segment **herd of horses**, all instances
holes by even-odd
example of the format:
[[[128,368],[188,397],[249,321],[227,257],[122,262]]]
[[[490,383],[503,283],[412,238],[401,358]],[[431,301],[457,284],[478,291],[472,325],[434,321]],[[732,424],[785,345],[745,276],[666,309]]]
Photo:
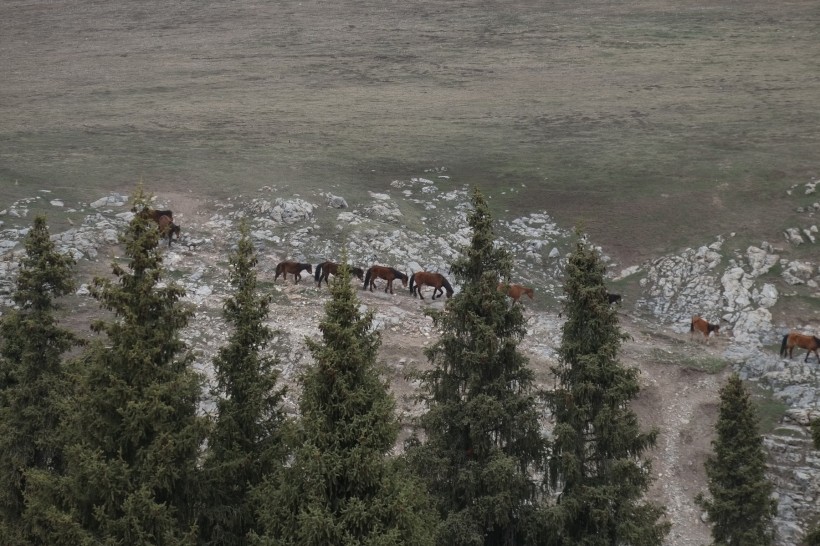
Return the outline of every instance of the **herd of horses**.
[[[446,293],[448,300],[455,292],[446,277],[440,273],[421,271],[408,275],[392,267],[378,265],[374,265],[365,272],[361,267],[349,267],[350,273],[364,283],[362,289],[374,290],[376,278],[387,281],[383,292],[393,294],[393,282],[398,279],[404,288],[408,286],[412,296],[425,300],[421,287],[433,287],[432,299],[440,298]],[[303,271],[313,275],[318,287],[321,287],[323,280],[327,284],[330,275],[337,275],[341,265],[331,261],[326,261],[317,265],[314,274],[312,264],[293,261],[284,261],[277,264],[274,281],[281,275],[285,281],[288,274],[292,274],[297,285]],[[820,337],[795,332],[791,332],[783,336],[779,356],[792,358],[795,347],[808,350],[803,362],[807,362],[812,351],[820,363]],[[169,248],[174,237],[180,239],[181,227],[174,222],[172,210],[160,210],[144,207],[140,210],[131,210],[156,223],[161,239],[167,239]],[[710,323],[698,315],[693,315],[690,326],[690,336],[701,336],[707,344],[711,335],[720,336],[720,325]],[[520,302],[520,298],[525,295],[532,300],[534,296],[533,288],[517,284],[499,283],[497,288],[499,292],[505,292],[514,304]],[[620,304],[622,300],[621,294],[607,293],[608,304]]]
[[[793,331],[783,336],[779,354],[782,358],[788,356],[790,360],[793,356],[794,347],[796,347],[808,350],[803,361],[808,362],[809,355],[813,352],[820,364],[820,338],[813,335],[802,334],[798,332]],[[704,341],[708,343],[710,333],[716,336],[720,336],[720,325],[710,323],[698,315],[693,315],[690,327],[690,336],[696,336],[700,333],[703,337]]]

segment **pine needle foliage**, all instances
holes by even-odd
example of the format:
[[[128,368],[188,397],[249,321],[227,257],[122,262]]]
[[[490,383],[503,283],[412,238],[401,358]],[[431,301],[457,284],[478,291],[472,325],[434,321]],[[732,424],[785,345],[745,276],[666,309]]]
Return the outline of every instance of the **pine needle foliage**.
[[[180,305],[184,290],[175,284],[162,282],[163,270],[156,225],[138,212],[121,237],[126,261],[111,265],[117,282],[104,278],[95,278],[91,294],[113,317],[94,321],[91,329],[100,335],[74,364],[76,386],[68,411],[68,442],[65,477],[55,483],[44,477],[37,484],[53,502],[48,528],[43,529],[43,544],[126,544],[134,546],[162,544],[168,546],[195,544],[196,530],[194,508],[199,492],[196,466],[206,431],[205,420],[196,414],[200,395],[200,377],[191,370],[193,356],[181,339],[178,332],[187,325],[190,312]],[[140,188],[134,195],[135,210],[140,210],[149,202]]]
[[[712,443],[714,453],[705,463],[710,498],[699,494],[697,501],[706,511],[712,526],[713,543],[717,546],[739,545],[748,546],[772,545],[773,535],[772,521],[776,513],[776,503],[771,497],[773,486],[765,476],[766,460],[762,438],[758,429],[758,418],[748,392],[737,374],[732,374],[720,392],[720,407],[716,428],[717,436]]]
[[[562,546],[647,545],[661,544],[669,526],[659,521],[664,509],[642,500],[650,484],[650,464],[642,457],[655,444],[657,431],[641,432],[637,418],[628,403],[639,393],[638,369],[623,367],[618,360],[619,349],[628,336],[620,329],[616,312],[609,306],[604,278],[605,268],[598,255],[580,236],[566,267],[564,314],[566,321],[563,326],[558,366],[552,368],[558,384],[547,400],[555,418],[554,443],[548,476],[550,486],[557,499],[550,518],[558,532],[555,543]]]
[[[545,468],[547,444],[540,430],[534,375],[517,345],[527,331],[521,305],[512,305],[498,288],[499,282],[509,282],[512,266],[510,254],[496,245],[489,208],[480,190],[474,189],[467,221],[472,231],[471,243],[452,265],[451,271],[462,288],[447,304],[443,312],[431,313],[434,323],[442,332],[438,341],[425,352],[433,368],[421,374],[422,397],[428,408],[419,423],[424,442],[414,439],[409,445],[409,457],[417,474],[422,477],[435,499],[442,521],[437,531],[437,543],[443,545],[509,545],[531,543],[528,537],[543,506],[542,488],[534,475]]]
[[[33,540],[30,529],[40,515],[25,507],[27,474],[30,470],[39,469],[45,472],[61,473],[63,469],[63,452],[59,437],[63,421],[59,400],[65,393],[68,385],[63,366],[64,354],[80,343],[76,336],[58,325],[56,314],[60,308],[58,301],[60,297],[70,294],[74,287],[73,270],[74,260],[69,256],[58,253],[51,239],[45,217],[38,216],[25,237],[24,250],[12,298],[16,306],[0,319],[0,544],[25,544]]]
[[[279,469],[283,463],[283,446],[282,429],[285,422],[281,404],[285,388],[276,388],[279,375],[277,358],[264,354],[274,334],[265,324],[269,312],[270,296],[261,294],[258,287],[256,271],[257,259],[247,224],[242,222],[236,250],[230,258],[229,281],[234,293],[225,303],[223,314],[232,331],[226,344],[219,351],[214,361],[216,386],[212,393],[217,399],[216,421],[208,442],[208,454],[204,464],[205,500],[202,519],[200,544],[227,546],[247,544],[247,534],[256,528],[256,514],[250,492],[261,484],[266,475]]]
[[[261,509],[264,532],[256,537],[255,544],[306,546],[380,545],[430,545],[434,522],[428,499],[420,486],[405,469],[400,459],[389,456],[397,440],[399,426],[395,411],[395,402],[375,366],[380,337],[373,329],[373,313],[362,314],[350,280],[350,271],[346,263],[330,284],[331,297],[319,326],[323,340],[306,340],[315,362],[302,379],[302,394],[299,406],[301,416],[292,443],[294,450],[288,466],[281,476],[272,475],[256,496]]]

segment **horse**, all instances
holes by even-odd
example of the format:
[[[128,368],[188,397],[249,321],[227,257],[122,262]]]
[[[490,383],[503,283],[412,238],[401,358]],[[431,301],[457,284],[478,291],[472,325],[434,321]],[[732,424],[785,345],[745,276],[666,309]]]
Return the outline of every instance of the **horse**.
[[[174,223],[172,218],[167,215],[161,215],[157,221],[161,239],[167,237],[169,247],[171,246],[172,238],[175,234],[177,239],[180,237],[181,229],[179,225]]]
[[[394,268],[383,266],[375,265],[369,268],[365,276],[363,288],[361,289],[367,289],[369,285],[371,293],[374,287],[376,278],[382,278],[388,282],[384,291],[393,294],[392,282],[396,279],[400,279],[404,287],[406,287],[408,282],[408,276]]]
[[[620,305],[622,300],[622,296],[620,294],[612,293],[607,293],[608,303],[611,305],[616,303]]]
[[[295,282],[297,285],[301,277],[301,271],[306,270],[307,272],[312,274],[312,265],[308,263],[301,263],[293,261],[284,261],[279,263],[276,267],[274,282],[276,281],[281,274],[286,281],[287,277],[287,274],[290,273],[294,275]]]
[[[158,224],[162,216],[168,216],[173,222],[173,212],[170,210],[163,210],[151,209],[147,207],[143,207],[143,209],[138,212],[143,218],[150,219]],[[130,211],[137,213],[136,206]]]
[[[425,285],[434,287],[432,299],[442,296],[446,289],[448,299],[452,297],[454,291],[450,284],[442,274],[438,273],[420,271],[415,273],[410,276],[409,289],[414,298],[417,294],[420,299],[425,300],[421,291],[421,287]]]
[[[796,332],[791,332],[788,334],[784,335],[781,346],[780,355],[785,357],[787,352],[790,359],[792,358],[793,350],[795,346],[802,348],[807,349],[807,353],[804,362],[807,362],[810,354],[814,352],[820,363],[820,354],[817,352],[820,347],[820,340],[817,336],[801,334]]]
[[[704,338],[708,342],[710,333],[714,332],[715,336],[719,336],[720,324],[712,324],[702,318],[698,315],[693,315],[690,326],[690,337],[694,336],[695,332],[699,332],[703,334]]]
[[[518,303],[522,295],[526,294],[532,301],[534,295],[534,291],[532,287],[526,287],[519,284],[507,284],[502,282],[498,284],[497,288],[499,292],[503,292],[513,300],[513,304]]]
[[[322,281],[328,284],[328,279],[329,275],[337,275],[340,264],[331,261],[327,261],[317,265],[315,269],[315,273],[314,277],[317,283],[317,287],[321,287]],[[348,266],[351,274],[356,276],[359,280],[363,280],[364,272],[362,268],[358,267],[352,267]]]

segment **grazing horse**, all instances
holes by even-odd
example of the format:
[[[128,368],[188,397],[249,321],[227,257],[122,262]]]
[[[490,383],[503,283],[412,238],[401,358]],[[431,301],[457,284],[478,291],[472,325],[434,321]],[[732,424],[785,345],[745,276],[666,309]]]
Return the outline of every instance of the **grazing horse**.
[[[525,294],[532,300],[534,295],[534,291],[532,287],[527,287],[517,284],[507,284],[502,282],[498,284],[497,291],[503,292],[513,300],[513,304],[519,302],[521,296]]]
[[[690,338],[697,332],[702,333],[707,343],[708,342],[710,333],[714,332],[715,336],[719,335],[720,324],[712,324],[702,318],[698,315],[693,315],[690,326]]]
[[[409,290],[415,297],[416,295],[423,300],[424,298],[420,288],[425,285],[434,287],[432,299],[442,296],[446,289],[448,299],[452,297],[454,291],[450,284],[442,274],[438,273],[420,271],[411,275],[409,285]]]
[[[317,283],[317,287],[321,287],[322,281],[328,284],[328,279],[329,275],[337,275],[341,264],[329,261],[327,261],[317,265],[315,269],[315,273],[314,277]],[[358,267],[352,267],[348,266],[351,274],[355,276],[360,280],[363,280],[364,272],[362,268]]]
[[[371,293],[374,287],[376,278],[380,278],[386,280],[387,284],[384,291],[393,294],[392,282],[396,279],[400,279],[405,288],[407,285],[408,279],[407,275],[393,268],[384,266],[374,265],[367,270],[364,281],[363,289],[367,289],[369,285]]]
[[[817,336],[801,334],[796,332],[791,332],[784,336],[781,344],[780,355],[785,357],[787,352],[790,359],[792,358],[793,350],[795,346],[802,348],[807,349],[807,353],[804,362],[807,362],[810,354],[814,352],[820,363],[820,354],[817,352],[820,347],[820,340]]]
[[[620,305],[622,301],[622,296],[619,294],[611,293],[607,293],[608,303],[611,305],[616,303]]]
[[[305,270],[309,273],[312,273],[312,265],[308,263],[301,263],[293,261],[284,261],[279,263],[276,267],[274,282],[276,281],[281,273],[285,281],[287,278],[287,274],[290,273],[294,275],[294,279],[297,284],[301,278],[301,271]]]
[[[181,229],[179,225],[174,223],[172,217],[165,215],[161,215],[157,221],[161,239],[167,237],[169,247],[171,246],[172,238],[175,234],[177,239],[180,237]]]

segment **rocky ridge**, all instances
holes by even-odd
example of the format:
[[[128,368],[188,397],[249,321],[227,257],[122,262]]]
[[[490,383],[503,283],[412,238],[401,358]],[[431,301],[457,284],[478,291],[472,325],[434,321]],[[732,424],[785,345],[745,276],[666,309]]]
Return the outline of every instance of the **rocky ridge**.
[[[393,181],[387,188],[359,200],[330,193],[280,196],[276,187],[262,187],[256,196],[215,203],[187,202],[181,197],[158,197],[156,207],[173,209],[183,237],[164,253],[170,279],[183,285],[195,314],[184,335],[197,352],[197,367],[210,378],[210,358],[226,339],[220,308],[228,291],[226,257],[236,242],[238,221],[248,219],[260,258],[260,281],[275,294],[270,324],[278,330],[274,345],[282,363],[284,380],[296,386],[300,371],[312,361],[303,341],[306,336],[315,337],[327,292],[305,277],[297,286],[292,281],[272,283],[274,265],[285,258],[315,263],[336,258],[343,243],[353,264],[383,263],[410,271],[425,269],[447,273],[450,262],[469,241],[466,219],[469,188],[454,185],[441,169],[425,176]],[[600,250],[615,282],[637,281],[641,297],[624,305],[623,318],[631,323],[633,337],[660,329],[669,335],[686,334],[693,313],[720,320],[731,337],[720,346],[720,355],[747,379],[763,385],[790,407],[781,426],[766,437],[779,503],[778,544],[795,544],[813,515],[820,487],[820,458],[809,449],[806,426],[810,418],[818,415],[818,362],[783,361],[767,346],[778,342],[787,327],[773,324],[770,309],[777,303],[782,286],[806,285],[819,298],[820,273],[817,263],[787,260],[782,249],[765,241],[742,252],[726,252],[731,233],[702,246],[622,268]],[[83,217],[80,225],[52,235],[60,250],[106,274],[112,257],[116,258],[117,236],[131,218],[127,195],[111,194],[87,203],[68,203],[47,192],[16,202],[0,212],[0,305],[7,306],[32,210],[53,209],[57,213]],[[423,349],[437,336],[430,320],[423,315],[423,308],[444,306],[442,301],[422,303],[397,290],[395,296],[378,292],[361,292],[363,308],[373,310],[384,339],[382,359],[407,419],[419,411],[410,397],[415,387],[405,371],[425,364]],[[572,231],[558,226],[545,210],[512,219],[497,219],[497,240],[515,255],[515,281],[536,286],[536,301],[560,301],[563,269],[572,240]],[[548,387],[563,323],[552,304],[553,311],[528,309],[528,334],[521,345],[537,369],[539,380]],[[661,494],[674,526],[669,544],[699,544],[708,538],[691,499],[698,492],[669,483]],[[788,229],[784,234],[785,245],[815,244],[816,226]],[[660,473],[677,473],[680,446],[669,433]],[[88,297],[87,283],[80,285],[76,295],[91,313],[96,303]],[[668,418],[685,424],[694,417],[678,408]],[[772,282],[772,269],[778,269],[783,284]],[[809,332],[817,324],[792,325]],[[717,389],[716,379],[700,378]],[[819,206],[803,210],[810,216]],[[287,403],[295,410],[293,393]],[[662,382],[650,376],[649,384]]]

